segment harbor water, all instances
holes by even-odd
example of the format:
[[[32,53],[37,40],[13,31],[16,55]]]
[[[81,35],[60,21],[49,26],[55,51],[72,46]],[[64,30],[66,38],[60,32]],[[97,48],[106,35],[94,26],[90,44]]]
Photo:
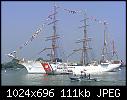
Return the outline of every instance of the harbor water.
[[[55,75],[39,74],[28,74],[26,69],[25,68],[21,68],[11,69],[9,68],[5,70],[6,69],[1,70],[1,85],[4,86],[125,86],[126,84],[126,67],[121,67],[121,69],[117,71],[113,72],[105,72],[101,74],[91,75],[91,78],[97,78],[98,81],[71,81],[69,77],[69,75]]]

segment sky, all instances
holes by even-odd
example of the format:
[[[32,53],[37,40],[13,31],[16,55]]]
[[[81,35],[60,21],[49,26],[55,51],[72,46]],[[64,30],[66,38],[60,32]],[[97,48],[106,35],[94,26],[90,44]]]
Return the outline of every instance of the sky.
[[[83,29],[81,29],[77,28],[83,25],[83,23],[79,21],[84,18],[83,14],[80,13],[72,14],[62,9],[67,9],[79,11],[79,10],[84,12],[85,11],[88,17],[93,16],[97,19],[101,21],[107,20],[108,24],[108,31],[109,35],[108,36],[110,39],[115,41],[115,47],[117,51],[120,60],[126,61],[126,28],[125,30],[126,24],[126,5],[124,1],[58,1],[60,2],[56,2],[56,5],[60,7],[56,16],[56,17],[59,21],[57,23],[57,32],[60,36],[60,38],[58,42],[60,48],[58,51],[59,56],[60,56],[64,58],[71,53],[75,49],[81,48],[82,46],[83,45],[74,43],[78,40],[83,38]],[[53,7],[53,3],[55,2],[49,1],[3,1],[1,4],[1,47],[1,54],[2,62],[6,62],[10,61],[10,57],[9,59],[5,54],[7,54],[11,52],[16,50],[28,40],[29,40],[35,31],[45,23],[48,16],[52,13]],[[53,32],[52,25],[46,25],[34,40],[17,52],[17,56],[21,58],[29,59],[30,60],[34,60],[40,57],[48,59],[49,57],[46,55],[51,51],[46,51],[40,54],[38,54],[40,51],[46,47],[50,47],[51,45],[51,41],[45,41],[47,36],[51,36]],[[92,50],[92,56],[96,58],[97,59],[99,59],[101,54],[101,49],[103,46],[103,36],[104,26],[101,24],[92,20],[88,20],[88,24],[87,31],[88,36],[92,38],[92,40],[90,44],[93,49]],[[73,61],[77,61],[80,60],[81,54],[79,51],[78,53],[74,54],[70,59]],[[51,22],[49,19],[49,23]]]

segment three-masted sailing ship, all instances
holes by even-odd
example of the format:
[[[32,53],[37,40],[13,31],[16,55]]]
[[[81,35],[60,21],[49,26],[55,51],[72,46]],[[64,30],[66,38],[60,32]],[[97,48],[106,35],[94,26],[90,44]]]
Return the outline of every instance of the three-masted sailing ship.
[[[59,8],[55,5],[54,6],[54,10],[53,14],[49,15],[48,17],[52,19],[53,21],[47,25],[52,25],[53,23],[53,32],[52,36],[48,37],[47,36],[47,40],[51,40],[52,42],[52,43],[51,47],[47,48],[45,48],[40,52],[42,52],[48,49],[51,50],[51,60],[49,61],[42,61],[44,60],[36,61],[30,60],[18,59],[18,63],[22,65],[27,69],[28,73],[39,73],[56,74],[63,74],[72,73],[74,72],[80,74],[81,72],[90,73],[98,73],[108,71],[110,71],[117,68],[121,65],[121,62],[118,60],[116,61],[109,59],[108,60],[106,55],[107,55],[106,32],[106,22],[103,23],[105,27],[104,32],[104,46],[102,50],[102,59],[100,61],[96,61],[88,62],[88,51],[92,49],[88,46],[88,42],[91,41],[91,38],[88,38],[87,35],[87,17],[85,12],[84,16],[85,14],[85,18],[80,22],[83,22],[84,24],[84,26],[80,27],[84,29],[84,34],[83,39],[77,41],[77,43],[82,43],[82,48],[75,50],[74,51],[72,54],[75,52],[80,51],[82,51],[82,56],[81,64],[79,65],[69,65],[69,63],[64,63],[57,60],[59,60],[57,54],[57,50],[58,46],[56,42],[59,37],[58,33],[57,35],[56,24],[58,20],[56,18],[56,14],[58,13],[57,9]],[[41,28],[35,32],[34,36],[35,36],[42,30]],[[12,55],[13,54],[8,54],[8,56],[13,58],[16,59],[17,59],[17,57]],[[68,12],[77,13],[74,11],[70,11]],[[114,54],[115,54],[114,50],[113,53]],[[30,38],[33,39],[33,38],[34,37]]]

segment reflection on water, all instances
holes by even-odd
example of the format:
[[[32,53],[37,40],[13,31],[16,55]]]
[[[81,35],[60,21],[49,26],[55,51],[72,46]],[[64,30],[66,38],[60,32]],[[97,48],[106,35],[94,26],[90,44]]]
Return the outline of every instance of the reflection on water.
[[[120,86],[125,86],[126,84],[126,67],[121,67],[123,68],[119,71],[115,72],[106,72],[102,74],[95,75],[91,75],[92,78],[96,78],[100,81],[95,82],[91,81],[93,82],[87,81],[72,81],[69,79],[69,75],[55,75],[39,74],[27,74],[27,72],[25,68],[19,69],[10,69],[2,70],[1,78],[2,80],[2,85],[4,86],[8,85],[10,86],[20,85],[39,86],[48,86],[52,85],[59,86],[70,86],[74,85],[75,86],[79,85],[80,87],[80,85],[89,86],[114,86],[112,85],[117,86],[115,85]]]

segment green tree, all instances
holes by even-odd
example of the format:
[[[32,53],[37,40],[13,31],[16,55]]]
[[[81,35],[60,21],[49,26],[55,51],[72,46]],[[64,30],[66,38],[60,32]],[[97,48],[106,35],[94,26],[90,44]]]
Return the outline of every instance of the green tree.
[[[20,68],[18,67],[22,68],[25,66],[18,64],[18,60],[16,59],[12,59],[11,61],[6,63],[2,64],[2,68]]]

